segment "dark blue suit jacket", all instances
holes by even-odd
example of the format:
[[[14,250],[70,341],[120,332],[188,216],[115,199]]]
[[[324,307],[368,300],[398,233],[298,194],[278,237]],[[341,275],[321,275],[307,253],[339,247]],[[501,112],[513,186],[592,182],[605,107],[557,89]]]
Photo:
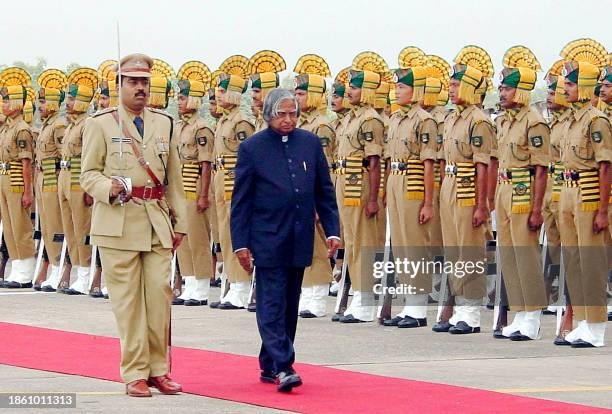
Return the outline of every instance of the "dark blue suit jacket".
[[[231,233],[233,249],[249,248],[253,255],[256,266],[269,267],[308,267],[312,261],[314,237],[315,210],[318,214],[326,236],[340,236],[338,209],[326,159],[319,139],[316,135],[301,129],[296,129],[288,135],[288,142],[282,142],[282,136],[268,128],[244,141],[239,148],[235,182],[231,205]]]

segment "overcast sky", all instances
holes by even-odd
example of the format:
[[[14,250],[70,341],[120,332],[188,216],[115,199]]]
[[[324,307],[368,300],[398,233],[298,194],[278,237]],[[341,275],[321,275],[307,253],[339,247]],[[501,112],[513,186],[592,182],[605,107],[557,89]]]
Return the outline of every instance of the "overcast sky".
[[[450,61],[463,45],[472,44],[484,47],[492,56],[495,69],[499,72],[504,51],[513,45],[522,44],[533,50],[546,71],[558,57],[558,53],[567,42],[580,37],[593,37],[607,48],[612,49],[612,31],[609,18],[611,0],[521,0],[491,1],[480,0],[368,1],[364,0],[342,1],[325,0],[295,1],[291,0],[233,1],[158,0],[154,1],[126,0],[86,1],[82,0],[3,2],[0,30],[0,63],[8,64],[20,60],[33,63],[38,56],[46,58],[50,67],[65,68],[71,61],[96,68],[103,59],[117,59],[116,21],[120,24],[122,54],[142,52],[167,61],[176,69],[187,60],[201,60],[213,70],[227,57],[233,54],[242,54],[248,57],[262,49],[274,49],[285,58],[289,71],[293,68],[298,57],[306,53],[316,53],[326,59],[334,73],[349,65],[356,54],[367,49],[381,54],[392,68],[397,66],[397,57],[400,49],[411,45],[421,47],[427,54],[437,54]]]

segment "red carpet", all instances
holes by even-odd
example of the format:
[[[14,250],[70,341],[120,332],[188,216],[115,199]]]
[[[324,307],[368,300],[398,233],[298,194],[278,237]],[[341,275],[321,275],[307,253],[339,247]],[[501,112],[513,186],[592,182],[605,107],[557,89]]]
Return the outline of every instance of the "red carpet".
[[[185,392],[193,394],[303,413],[375,413],[379,414],[434,413],[610,413],[610,410],[498,393],[476,389],[365,374],[306,364],[295,364],[306,384],[290,394],[277,393],[273,385],[259,383],[257,358],[196,349],[175,347],[173,353],[173,378],[183,384]],[[5,323],[0,323],[0,342],[4,351],[0,355],[0,364],[115,381],[120,381],[118,372],[119,344],[116,338],[83,334]],[[39,352],[33,350],[45,350],[46,360],[38,359]]]

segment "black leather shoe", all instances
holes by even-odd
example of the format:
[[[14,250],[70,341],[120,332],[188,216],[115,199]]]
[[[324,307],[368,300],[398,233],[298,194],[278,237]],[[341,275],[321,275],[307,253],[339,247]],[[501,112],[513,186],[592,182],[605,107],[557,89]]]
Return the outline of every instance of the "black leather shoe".
[[[571,343],[571,347],[574,348],[590,348],[595,347],[594,345],[588,342],[581,339],[579,339]]]
[[[512,341],[529,341],[533,339],[529,337],[520,333],[520,331],[516,331],[509,336],[509,339]]]
[[[109,295],[107,294],[105,294],[103,295],[104,299],[109,299]]]
[[[252,312],[256,312],[256,304],[254,301],[253,303],[249,303],[247,307],[247,311]]]
[[[34,285],[30,282],[26,283],[20,283],[15,281],[11,281],[9,282],[5,282],[4,286],[5,288],[14,289],[21,289],[32,288],[33,286]]]
[[[186,301],[184,301],[184,305],[187,306],[204,306],[208,304],[208,300],[200,300],[190,299]]]
[[[316,318],[318,317],[311,312],[307,310],[299,312],[299,316],[302,318]]]
[[[90,296],[90,297],[98,299],[99,298],[104,298],[104,294],[102,293],[100,289],[96,289],[88,295]]]
[[[260,382],[274,384],[276,381],[276,376],[272,371],[262,370],[260,374]]]
[[[608,317],[608,321],[612,321],[612,312],[608,312],[607,317]]]
[[[557,313],[556,311],[552,311],[547,308],[543,310],[542,309],[542,314],[545,315],[556,315]]]
[[[339,322],[344,323],[362,323],[367,322],[356,318],[351,314],[348,315],[347,315],[340,317]]]
[[[556,337],[553,343],[554,345],[561,346],[568,346],[573,345],[568,341],[564,339],[566,338],[560,337]]]
[[[178,297],[177,297],[172,300],[172,305],[183,305],[185,304],[185,300]]]
[[[214,279],[216,280],[211,280],[210,285],[210,287],[220,287],[222,283],[221,280],[222,279]]]
[[[2,278],[0,278],[0,288],[3,288],[5,283],[5,280]]]
[[[337,297],[338,293],[338,291],[333,292],[331,291],[330,290],[328,295],[332,297]]]
[[[243,307],[239,307],[234,305],[229,302],[222,302],[218,307],[219,309],[226,310],[232,310],[243,309]]]
[[[341,317],[344,315],[338,313],[336,314],[335,314],[331,317],[331,321],[334,322],[339,322]]]
[[[83,293],[74,289],[70,288],[69,288],[62,292],[68,295],[83,295]]]
[[[396,316],[391,319],[387,319],[383,321],[383,325],[386,326],[398,326],[398,324],[403,318],[399,316]]]
[[[33,287],[34,290],[37,291],[41,291],[42,287],[41,289],[41,284],[34,284]]]
[[[427,326],[427,319],[425,318],[414,318],[409,316],[405,316],[398,324],[398,328],[411,328],[422,327]]]
[[[473,327],[469,326],[466,322],[462,321],[460,321],[454,326],[453,326],[449,329],[449,333],[452,334],[464,334],[479,333],[480,331],[480,327]]]
[[[499,339],[508,339],[510,338],[504,335],[503,334],[502,328],[500,328],[495,330],[494,329],[493,336],[494,338]],[[515,331],[514,333],[516,333]]]
[[[209,305],[209,307],[214,309],[218,309],[221,303],[220,301],[214,301],[216,302],[211,302]]]
[[[41,289],[42,292],[56,292],[56,289],[53,288],[49,285],[44,285],[46,286],[42,286]]]
[[[288,369],[288,370],[280,372],[276,377],[277,390],[280,392],[290,392],[294,388],[302,385],[302,381],[299,375],[292,369]]]
[[[451,327],[454,327],[448,322],[438,322],[432,327],[432,331],[437,332],[448,332]]]

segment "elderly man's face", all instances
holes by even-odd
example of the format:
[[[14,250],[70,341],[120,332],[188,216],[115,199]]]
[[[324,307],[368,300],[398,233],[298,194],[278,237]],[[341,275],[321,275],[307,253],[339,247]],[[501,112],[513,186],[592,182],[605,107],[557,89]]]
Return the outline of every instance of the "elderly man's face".
[[[282,135],[287,135],[293,131],[296,127],[298,118],[296,106],[294,101],[290,99],[284,99],[279,104],[277,116],[269,121],[269,125],[273,130]]]

